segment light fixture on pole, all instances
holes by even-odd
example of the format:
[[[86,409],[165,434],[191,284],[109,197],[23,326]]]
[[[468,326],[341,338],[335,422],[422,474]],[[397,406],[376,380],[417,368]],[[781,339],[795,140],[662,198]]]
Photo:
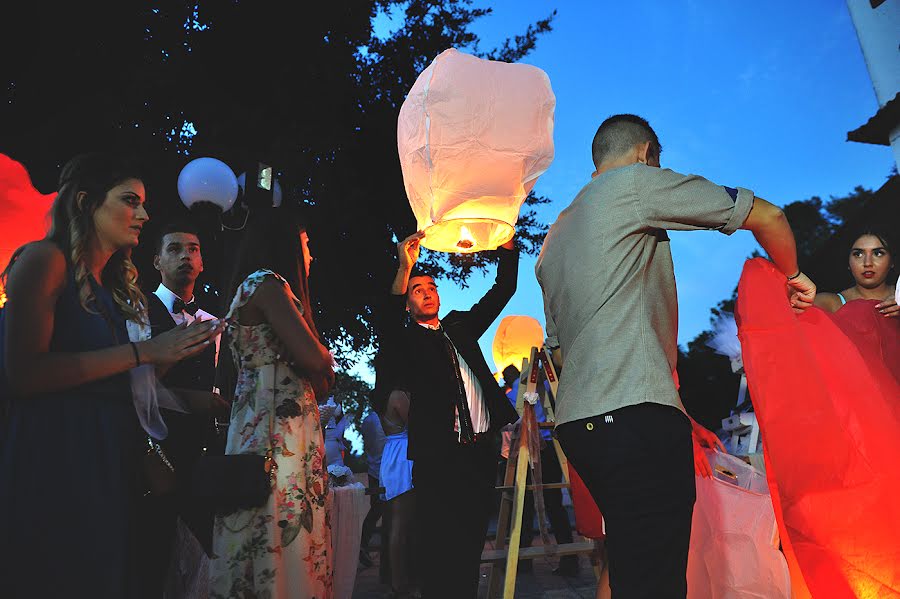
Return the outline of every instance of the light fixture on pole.
[[[209,157],[201,157],[193,160],[186,164],[178,176],[177,185],[178,194],[183,204],[192,212],[194,221],[200,232],[200,239],[207,267],[204,275],[214,285],[213,293],[223,302],[220,292],[226,276],[222,229],[222,215],[233,206],[238,195],[238,183],[233,171],[229,166],[220,160]]]
[[[177,187],[180,198],[186,207],[191,208],[198,204],[207,203],[215,205],[223,212],[228,211],[234,203],[238,195],[238,184],[237,179],[229,166],[218,159],[207,157],[193,159],[183,168],[178,178]]]

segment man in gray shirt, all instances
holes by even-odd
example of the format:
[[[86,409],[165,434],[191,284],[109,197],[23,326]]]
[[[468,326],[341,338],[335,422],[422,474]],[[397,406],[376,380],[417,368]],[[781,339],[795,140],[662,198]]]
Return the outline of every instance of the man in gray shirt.
[[[715,229],[729,235],[739,228],[749,229],[787,278],[785,299],[799,312],[811,306],[816,286],[798,268],[794,238],[783,211],[745,189],[720,186],[698,176],[679,174],[659,166],[661,147],[654,131],[644,119],[633,115],[616,115],[606,120],[597,131],[591,148],[596,169],[589,182],[551,226],[535,269],[543,291],[548,342],[563,369],[557,401],[557,434],[566,454],[599,505],[606,522],[611,585],[615,599],[685,597],[687,555],[695,494],[691,427],[673,381],[677,355],[677,296],[667,229],[688,230]]]

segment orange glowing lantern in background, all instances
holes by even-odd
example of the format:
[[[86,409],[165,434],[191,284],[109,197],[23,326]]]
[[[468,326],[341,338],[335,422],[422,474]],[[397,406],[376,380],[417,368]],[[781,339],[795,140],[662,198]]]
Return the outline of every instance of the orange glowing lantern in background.
[[[554,154],[552,134],[555,99],[547,73],[534,66],[485,60],[451,49],[442,52],[418,77],[401,108],[398,120],[398,148],[407,195],[419,229],[427,233],[422,245],[432,250],[465,253],[494,249],[511,239],[521,206],[537,179],[551,164]]]
[[[492,352],[497,372],[501,373],[507,366],[512,365],[521,370],[523,359],[529,358],[532,346],[539,348],[543,346],[544,332],[539,322],[530,316],[512,315],[502,319],[495,334],[492,346]]]
[[[0,271],[4,270],[12,254],[21,245],[44,237],[48,228],[48,212],[56,194],[42,194],[33,187],[25,166],[0,153]],[[5,290],[0,282],[0,307],[6,302]]]

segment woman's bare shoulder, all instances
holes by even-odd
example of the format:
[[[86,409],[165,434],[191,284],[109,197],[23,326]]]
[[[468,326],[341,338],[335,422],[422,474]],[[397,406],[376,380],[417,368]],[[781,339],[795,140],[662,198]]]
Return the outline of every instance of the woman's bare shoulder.
[[[38,283],[52,287],[56,286],[64,280],[66,269],[66,259],[60,248],[50,240],[40,240],[29,244],[23,247],[9,272],[9,287],[13,288],[21,284],[33,284]]]

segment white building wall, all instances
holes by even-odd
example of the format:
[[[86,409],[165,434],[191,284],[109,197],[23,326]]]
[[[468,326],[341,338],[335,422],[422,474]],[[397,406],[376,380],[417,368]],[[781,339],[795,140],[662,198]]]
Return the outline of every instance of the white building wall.
[[[870,0],[847,0],[848,8],[855,27],[860,44],[875,91],[879,106],[883,106],[900,92],[900,0],[885,0],[876,8],[872,8]]]

